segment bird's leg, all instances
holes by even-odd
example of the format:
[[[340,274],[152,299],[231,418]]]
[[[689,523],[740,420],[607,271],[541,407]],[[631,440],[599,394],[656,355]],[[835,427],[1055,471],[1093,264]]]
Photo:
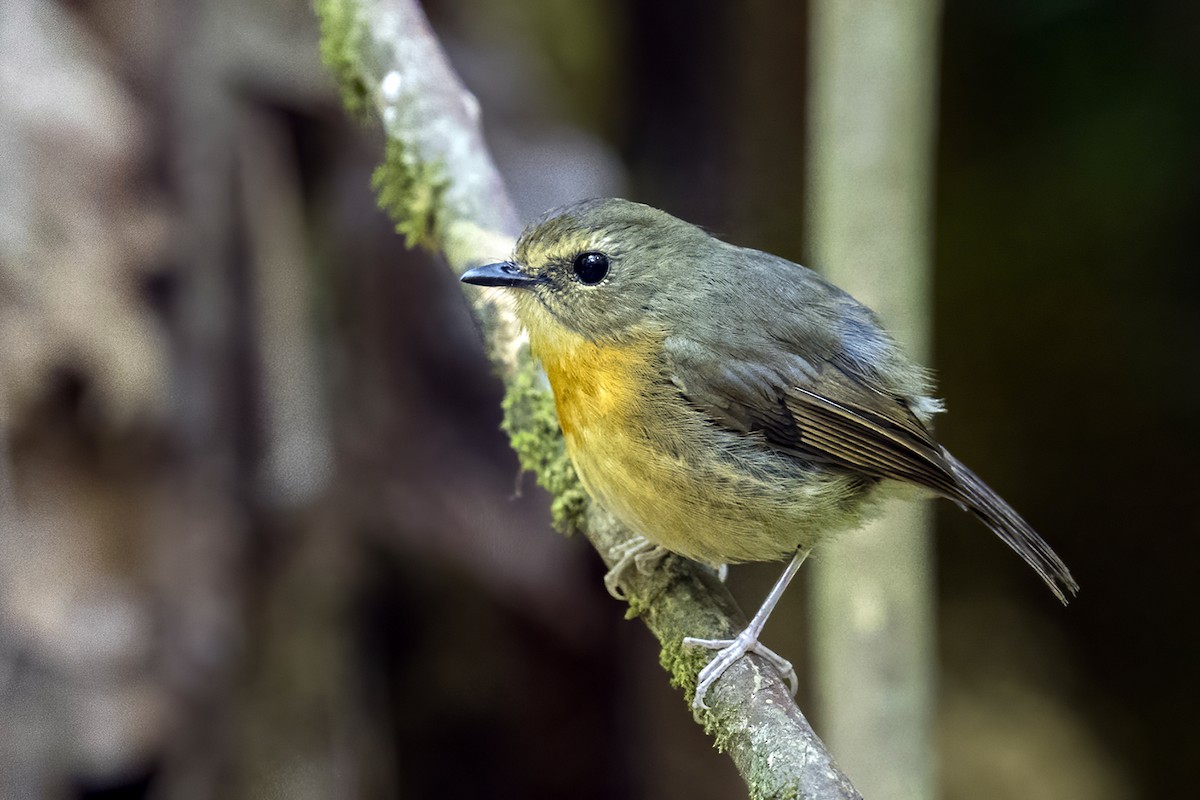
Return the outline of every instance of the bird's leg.
[[[808,555],[810,549],[799,549],[746,628],[733,639],[703,639],[688,637],[683,639],[684,646],[701,647],[720,651],[699,673],[697,686],[692,706],[696,710],[707,709],[704,699],[708,690],[727,668],[748,652],[756,653],[771,662],[786,678],[793,695],[798,689],[798,680],[794,669],[789,662],[759,643],[758,638],[770,615],[788,585]]]
[[[648,541],[644,536],[636,535],[616,550],[619,554],[617,561],[604,577],[604,584],[610,595],[616,599],[624,601],[628,599],[618,585],[625,571],[632,565],[636,565],[639,571],[645,573],[651,570],[667,553],[665,549]]]

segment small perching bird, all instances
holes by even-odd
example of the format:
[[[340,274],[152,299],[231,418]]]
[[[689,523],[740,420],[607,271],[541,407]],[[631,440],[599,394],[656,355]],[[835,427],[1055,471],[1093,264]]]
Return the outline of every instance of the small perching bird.
[[[729,244],[660,210],[619,199],[599,199],[552,211],[522,233],[513,260],[470,269],[463,282],[513,289],[516,308],[551,384],[567,449],[588,494],[651,544],[710,565],[793,558],[746,630],[733,640],[686,639],[685,643],[721,650],[700,674],[693,704],[702,709],[706,691],[728,666],[748,651],[760,652],[790,674],[790,665],[757,642],[759,634],[776,602],[812,547],[826,537],[862,524],[883,494],[906,485],[952,500],[978,517],[1035,570],[1064,604],[1079,588],[1066,567],[1045,541],[1001,498],[933,439],[928,426],[941,404],[931,397],[928,374],[905,356],[871,311],[815,273],[782,258]]]

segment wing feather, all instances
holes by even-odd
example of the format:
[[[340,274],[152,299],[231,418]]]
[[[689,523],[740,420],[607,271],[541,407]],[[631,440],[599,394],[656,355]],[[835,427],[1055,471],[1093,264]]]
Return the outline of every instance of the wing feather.
[[[817,301],[842,304],[837,315],[780,314],[775,320],[753,319],[754,324],[731,325],[727,340],[714,343],[681,334],[666,339],[667,372],[683,397],[717,425],[736,432],[759,433],[765,445],[801,460],[879,479],[890,479],[921,486],[972,511],[1031,566],[1063,602],[1079,588],[1067,568],[1042,538],[999,496],[935,441],[917,410],[932,407],[934,402],[912,388],[923,384],[913,368],[896,367],[907,363],[867,310],[805,269],[794,290],[776,287],[775,295],[794,304]],[[892,367],[880,371],[867,356]],[[838,329],[836,322],[848,318],[848,328]]]

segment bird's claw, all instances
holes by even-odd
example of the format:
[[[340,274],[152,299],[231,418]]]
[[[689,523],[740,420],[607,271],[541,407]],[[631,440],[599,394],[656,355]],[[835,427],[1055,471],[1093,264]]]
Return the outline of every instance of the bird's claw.
[[[692,637],[684,637],[683,644],[688,647],[701,647],[718,651],[714,658],[697,675],[697,685],[692,706],[695,711],[705,710],[709,708],[704,699],[711,685],[735,662],[747,653],[754,653],[762,657],[774,666],[787,680],[791,692],[794,696],[799,689],[798,677],[791,663],[760,643],[752,632],[748,629],[743,631],[735,639],[703,639]]]
[[[632,538],[617,549],[618,560],[604,576],[604,584],[609,594],[617,600],[626,601],[629,597],[620,589],[619,582],[632,564],[643,574],[650,572],[668,553],[665,549],[652,543],[643,536],[638,535]]]

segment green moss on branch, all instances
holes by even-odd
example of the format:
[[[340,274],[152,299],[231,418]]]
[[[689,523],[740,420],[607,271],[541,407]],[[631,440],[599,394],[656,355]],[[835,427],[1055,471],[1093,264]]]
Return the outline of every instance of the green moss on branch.
[[[356,12],[354,5],[343,0],[314,0],[314,9],[320,21],[320,51],[323,60],[334,76],[340,89],[344,104],[350,114],[364,123],[371,119],[371,92],[363,80],[358,64],[358,54],[361,50],[365,31],[364,23]]]
[[[380,207],[389,213],[395,224],[396,231],[404,236],[407,247],[421,246],[431,250],[438,250],[440,240],[437,225],[443,197],[448,182],[440,165],[423,161],[414,156],[400,139],[390,138],[386,142],[385,159],[372,174],[372,187],[376,190]]]
[[[534,473],[540,485],[553,495],[551,510],[554,525],[561,532],[568,535],[580,529],[588,504],[588,498],[567,455],[558,422],[553,397],[544,387],[540,371],[534,359],[525,351],[518,360],[519,365],[510,382],[503,403],[503,429],[508,433],[522,468]]]

